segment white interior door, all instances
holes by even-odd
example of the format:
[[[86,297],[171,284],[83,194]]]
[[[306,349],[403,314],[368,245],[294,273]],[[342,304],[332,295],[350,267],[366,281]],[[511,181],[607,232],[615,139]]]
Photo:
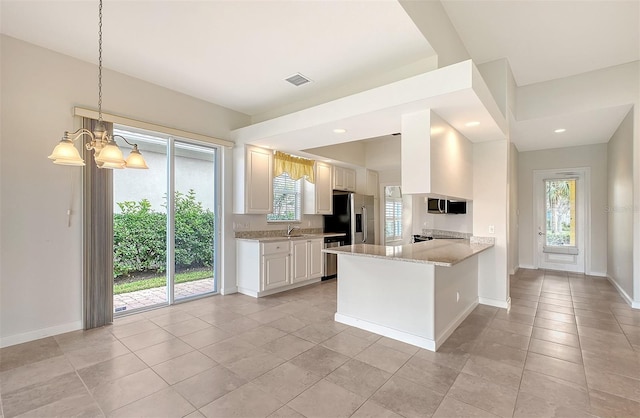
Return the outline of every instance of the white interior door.
[[[588,190],[588,168],[579,169],[541,170],[534,170],[534,201],[536,217],[536,223],[534,227],[534,233],[537,267],[548,269],[584,273],[588,230],[588,212],[586,203]]]

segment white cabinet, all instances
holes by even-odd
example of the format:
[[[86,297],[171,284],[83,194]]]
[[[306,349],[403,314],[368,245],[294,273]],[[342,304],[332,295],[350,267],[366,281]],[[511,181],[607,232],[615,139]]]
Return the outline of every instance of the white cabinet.
[[[331,165],[316,160],[314,167],[315,185],[305,180],[304,183],[304,195],[303,214],[324,215],[332,214],[333,208],[333,194],[332,190],[333,182],[333,169]]]
[[[262,271],[261,290],[270,290],[291,284],[289,265],[291,261],[290,247],[287,242],[278,242],[274,243],[262,243],[262,258],[261,263]]]
[[[368,195],[374,196],[374,198],[378,198],[379,182],[379,177],[377,172],[366,168],[361,168],[363,169],[358,169],[357,176],[357,180],[358,180],[356,189],[358,193]]]
[[[236,240],[236,267],[238,292],[255,297],[264,296],[319,281],[322,275],[322,256],[323,238],[297,238],[296,239],[268,242],[240,239]]]
[[[311,239],[309,240],[297,240],[291,242],[292,250],[292,273],[291,277],[292,283],[296,283],[307,280],[322,277],[322,255],[323,239]]]
[[[338,190],[349,191],[356,192],[356,171],[352,169],[336,166],[334,168],[334,176],[333,189]]]
[[[273,154],[271,150],[253,146],[245,145],[246,146],[234,148],[234,198],[233,205],[234,213],[243,214],[267,214],[273,212]]]

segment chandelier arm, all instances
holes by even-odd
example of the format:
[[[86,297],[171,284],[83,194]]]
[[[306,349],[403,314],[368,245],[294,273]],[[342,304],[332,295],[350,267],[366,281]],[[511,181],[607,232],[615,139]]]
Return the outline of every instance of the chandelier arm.
[[[111,137],[114,138],[118,137],[125,141],[128,145],[133,147],[137,147],[137,145],[136,143],[132,143],[128,141],[125,137],[116,134]]]
[[[90,137],[92,141],[96,139],[95,138],[94,134],[90,131],[86,129],[82,128],[81,128],[73,132],[71,132],[65,131],[64,135],[64,139],[68,139],[69,140],[74,141],[85,135],[89,136]]]

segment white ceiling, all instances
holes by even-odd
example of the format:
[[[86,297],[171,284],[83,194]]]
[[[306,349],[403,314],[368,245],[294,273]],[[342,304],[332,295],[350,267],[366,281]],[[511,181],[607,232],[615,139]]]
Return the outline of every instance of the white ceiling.
[[[368,1],[127,1],[105,0],[103,10],[104,66],[117,71],[250,115],[259,114],[380,73],[388,72],[434,55],[434,51],[396,0]],[[97,0],[56,1],[26,1],[2,0],[2,33],[90,62],[97,62]],[[311,84],[296,87],[283,80],[298,72],[313,80]]]
[[[262,119],[267,115],[299,103],[311,103],[327,97],[327,91],[355,93],[344,86],[364,86],[363,79],[396,81],[380,74],[403,74],[400,70],[433,57],[435,52],[396,0],[346,0],[324,1],[301,0],[191,1],[104,0],[104,65],[108,68]],[[519,86],[565,77],[640,59],[640,0],[621,1],[443,0],[444,8],[475,63],[480,64],[502,58],[508,59]],[[46,1],[0,0],[0,29],[2,33],[90,62],[97,62],[97,0]],[[517,120],[512,126],[511,137],[521,151],[607,141],[623,117],[626,109],[619,106],[527,121]],[[283,80],[298,71],[315,81],[300,87],[291,86]],[[548,133],[559,126],[568,127],[561,139]]]
[[[634,61],[640,59],[640,0],[572,1],[567,0],[545,1],[513,1],[443,0],[443,5],[451,21],[474,61],[480,64],[507,57],[516,81],[519,86],[565,77]]]

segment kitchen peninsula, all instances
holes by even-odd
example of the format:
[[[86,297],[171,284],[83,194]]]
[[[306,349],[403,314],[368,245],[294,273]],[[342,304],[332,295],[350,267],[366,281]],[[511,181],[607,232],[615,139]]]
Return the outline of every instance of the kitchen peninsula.
[[[338,255],[338,289],[336,321],[434,351],[439,347],[478,304],[478,257],[485,255],[480,253],[491,249],[493,244],[491,239],[471,237],[471,240],[444,239],[399,246],[388,246],[361,244],[322,250]]]

